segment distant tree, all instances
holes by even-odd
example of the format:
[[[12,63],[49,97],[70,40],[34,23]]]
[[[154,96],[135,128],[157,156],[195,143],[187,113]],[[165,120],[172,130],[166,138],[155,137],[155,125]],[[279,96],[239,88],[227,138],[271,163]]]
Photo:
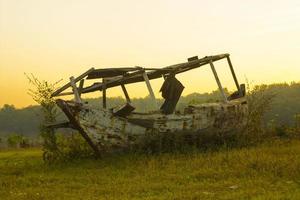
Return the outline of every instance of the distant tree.
[[[0,136],[4,136],[10,133],[18,133],[28,137],[36,137],[38,132],[38,127],[40,123],[40,118],[41,114],[39,106],[30,106],[25,108],[19,109],[16,108],[12,105],[4,105],[0,110]]]
[[[24,148],[29,146],[29,142],[28,138],[20,134],[17,134],[13,133],[15,134],[10,134],[7,138],[7,143],[9,147],[19,147]]]
[[[300,114],[297,114],[294,116],[295,120],[295,126],[296,130],[300,131]]]
[[[10,113],[15,111],[16,109],[14,105],[4,104],[2,108],[1,109],[2,112]]]

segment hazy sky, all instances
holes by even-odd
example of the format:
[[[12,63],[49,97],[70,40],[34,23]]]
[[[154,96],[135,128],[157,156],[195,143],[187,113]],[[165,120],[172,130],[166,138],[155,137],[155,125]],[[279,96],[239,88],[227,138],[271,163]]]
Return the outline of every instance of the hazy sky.
[[[0,107],[5,103],[14,104],[18,107],[23,107],[34,103],[26,93],[29,86],[23,72],[32,73],[42,79],[56,81],[63,78],[66,82],[71,75],[76,76],[90,68],[130,66],[160,67],[185,61],[189,57],[196,55],[202,56],[227,52],[231,54],[231,58],[240,82],[245,82],[245,78],[258,83],[300,81],[300,0],[294,0],[277,1],[273,0],[221,0],[217,1],[199,0],[62,0],[0,0]],[[208,66],[178,77],[186,87],[184,93],[209,91],[216,88],[216,84]],[[229,76],[229,71],[224,63],[216,64],[217,70],[221,77],[222,84],[232,89],[233,83]],[[128,85],[131,96],[135,97],[147,95],[146,84]],[[112,96],[120,96],[122,90],[118,89],[108,90],[108,94]],[[156,95],[162,80],[152,81]],[[95,92],[94,96],[101,95]]]

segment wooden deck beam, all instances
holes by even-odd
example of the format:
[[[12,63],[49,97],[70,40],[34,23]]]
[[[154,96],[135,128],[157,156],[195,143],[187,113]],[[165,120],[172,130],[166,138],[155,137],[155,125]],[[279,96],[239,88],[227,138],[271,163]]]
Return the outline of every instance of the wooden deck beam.
[[[146,72],[143,72],[142,74],[147,86],[151,99],[152,99],[156,109],[158,109],[158,107],[154,93],[152,88],[148,77]]]
[[[212,61],[211,59],[210,64],[211,68],[213,73],[218,86],[221,94],[224,101],[225,102],[227,103],[228,101],[225,93],[220,81],[214,66]]]
[[[75,102],[80,103],[82,103],[78,90],[76,85],[74,77],[72,77],[74,76],[70,77],[70,84],[72,88],[74,94],[74,98]]]
[[[102,104],[103,108],[107,109],[105,108],[107,108],[106,95],[106,86],[105,82],[106,82],[105,78],[101,79],[103,80],[103,84],[102,97]]]
[[[129,103],[131,102],[130,98],[126,89],[125,85],[123,84],[122,83],[121,87],[126,99],[126,102]]]
[[[66,84],[54,92],[53,92],[51,96],[53,97],[56,96],[71,86],[71,83],[70,82]],[[94,71],[94,68],[92,68],[90,69],[76,78],[74,78],[74,82],[76,83],[87,76],[90,72]]]
[[[242,92],[236,76],[234,70],[234,69],[231,62],[229,55],[225,58],[227,58],[227,61],[231,71],[235,84],[240,95]]]

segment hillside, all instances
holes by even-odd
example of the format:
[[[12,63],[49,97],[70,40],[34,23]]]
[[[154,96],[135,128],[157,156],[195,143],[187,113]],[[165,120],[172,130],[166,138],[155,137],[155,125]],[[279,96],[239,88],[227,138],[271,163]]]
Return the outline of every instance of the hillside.
[[[249,148],[237,149],[224,149],[217,152],[197,152],[186,154],[139,155],[117,155],[99,160],[88,159],[48,166],[42,163],[40,149],[0,151],[0,199],[88,199],[199,199],[300,199],[300,140],[277,140]]]

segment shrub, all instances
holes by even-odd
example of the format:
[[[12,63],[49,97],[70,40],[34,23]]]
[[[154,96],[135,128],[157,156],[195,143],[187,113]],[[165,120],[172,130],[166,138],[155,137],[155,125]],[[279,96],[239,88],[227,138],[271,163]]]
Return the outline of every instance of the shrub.
[[[247,96],[248,110],[247,124],[242,134],[243,137],[240,139],[244,139],[246,143],[253,143],[261,141],[268,133],[266,125],[264,122],[264,118],[266,114],[270,109],[272,101],[275,96],[275,94],[271,93],[268,89],[268,85],[258,85],[251,88],[248,83],[248,92]]]
[[[29,89],[29,94],[33,99],[35,101],[41,105],[43,116],[42,124],[40,126],[40,133],[43,139],[43,159],[46,161],[51,162],[59,158],[61,153],[57,145],[57,140],[54,129],[48,127],[47,125],[51,124],[56,122],[56,118],[58,113],[55,101],[51,96],[51,95],[55,90],[58,82],[52,84],[46,81],[42,81],[38,80],[35,76],[31,75],[31,76],[26,75],[31,85],[34,86],[34,89]]]
[[[29,90],[29,95],[32,96],[33,100],[40,104],[42,111],[43,115],[43,119],[40,128],[40,133],[43,139],[43,160],[46,162],[51,163],[72,158],[78,158],[83,156],[90,155],[92,152],[88,145],[80,135],[76,131],[75,133],[71,131],[69,133],[61,134],[56,133],[54,129],[48,125],[54,124],[59,113],[55,100],[51,95],[56,89],[57,82],[53,83],[50,83],[46,81],[42,81],[38,80],[35,76],[31,75],[31,76],[26,75],[30,83],[35,88]]]
[[[9,147],[17,147],[24,148],[29,147],[29,139],[24,136],[20,134],[17,134],[13,133],[15,134],[10,134],[7,138],[7,143]]]

